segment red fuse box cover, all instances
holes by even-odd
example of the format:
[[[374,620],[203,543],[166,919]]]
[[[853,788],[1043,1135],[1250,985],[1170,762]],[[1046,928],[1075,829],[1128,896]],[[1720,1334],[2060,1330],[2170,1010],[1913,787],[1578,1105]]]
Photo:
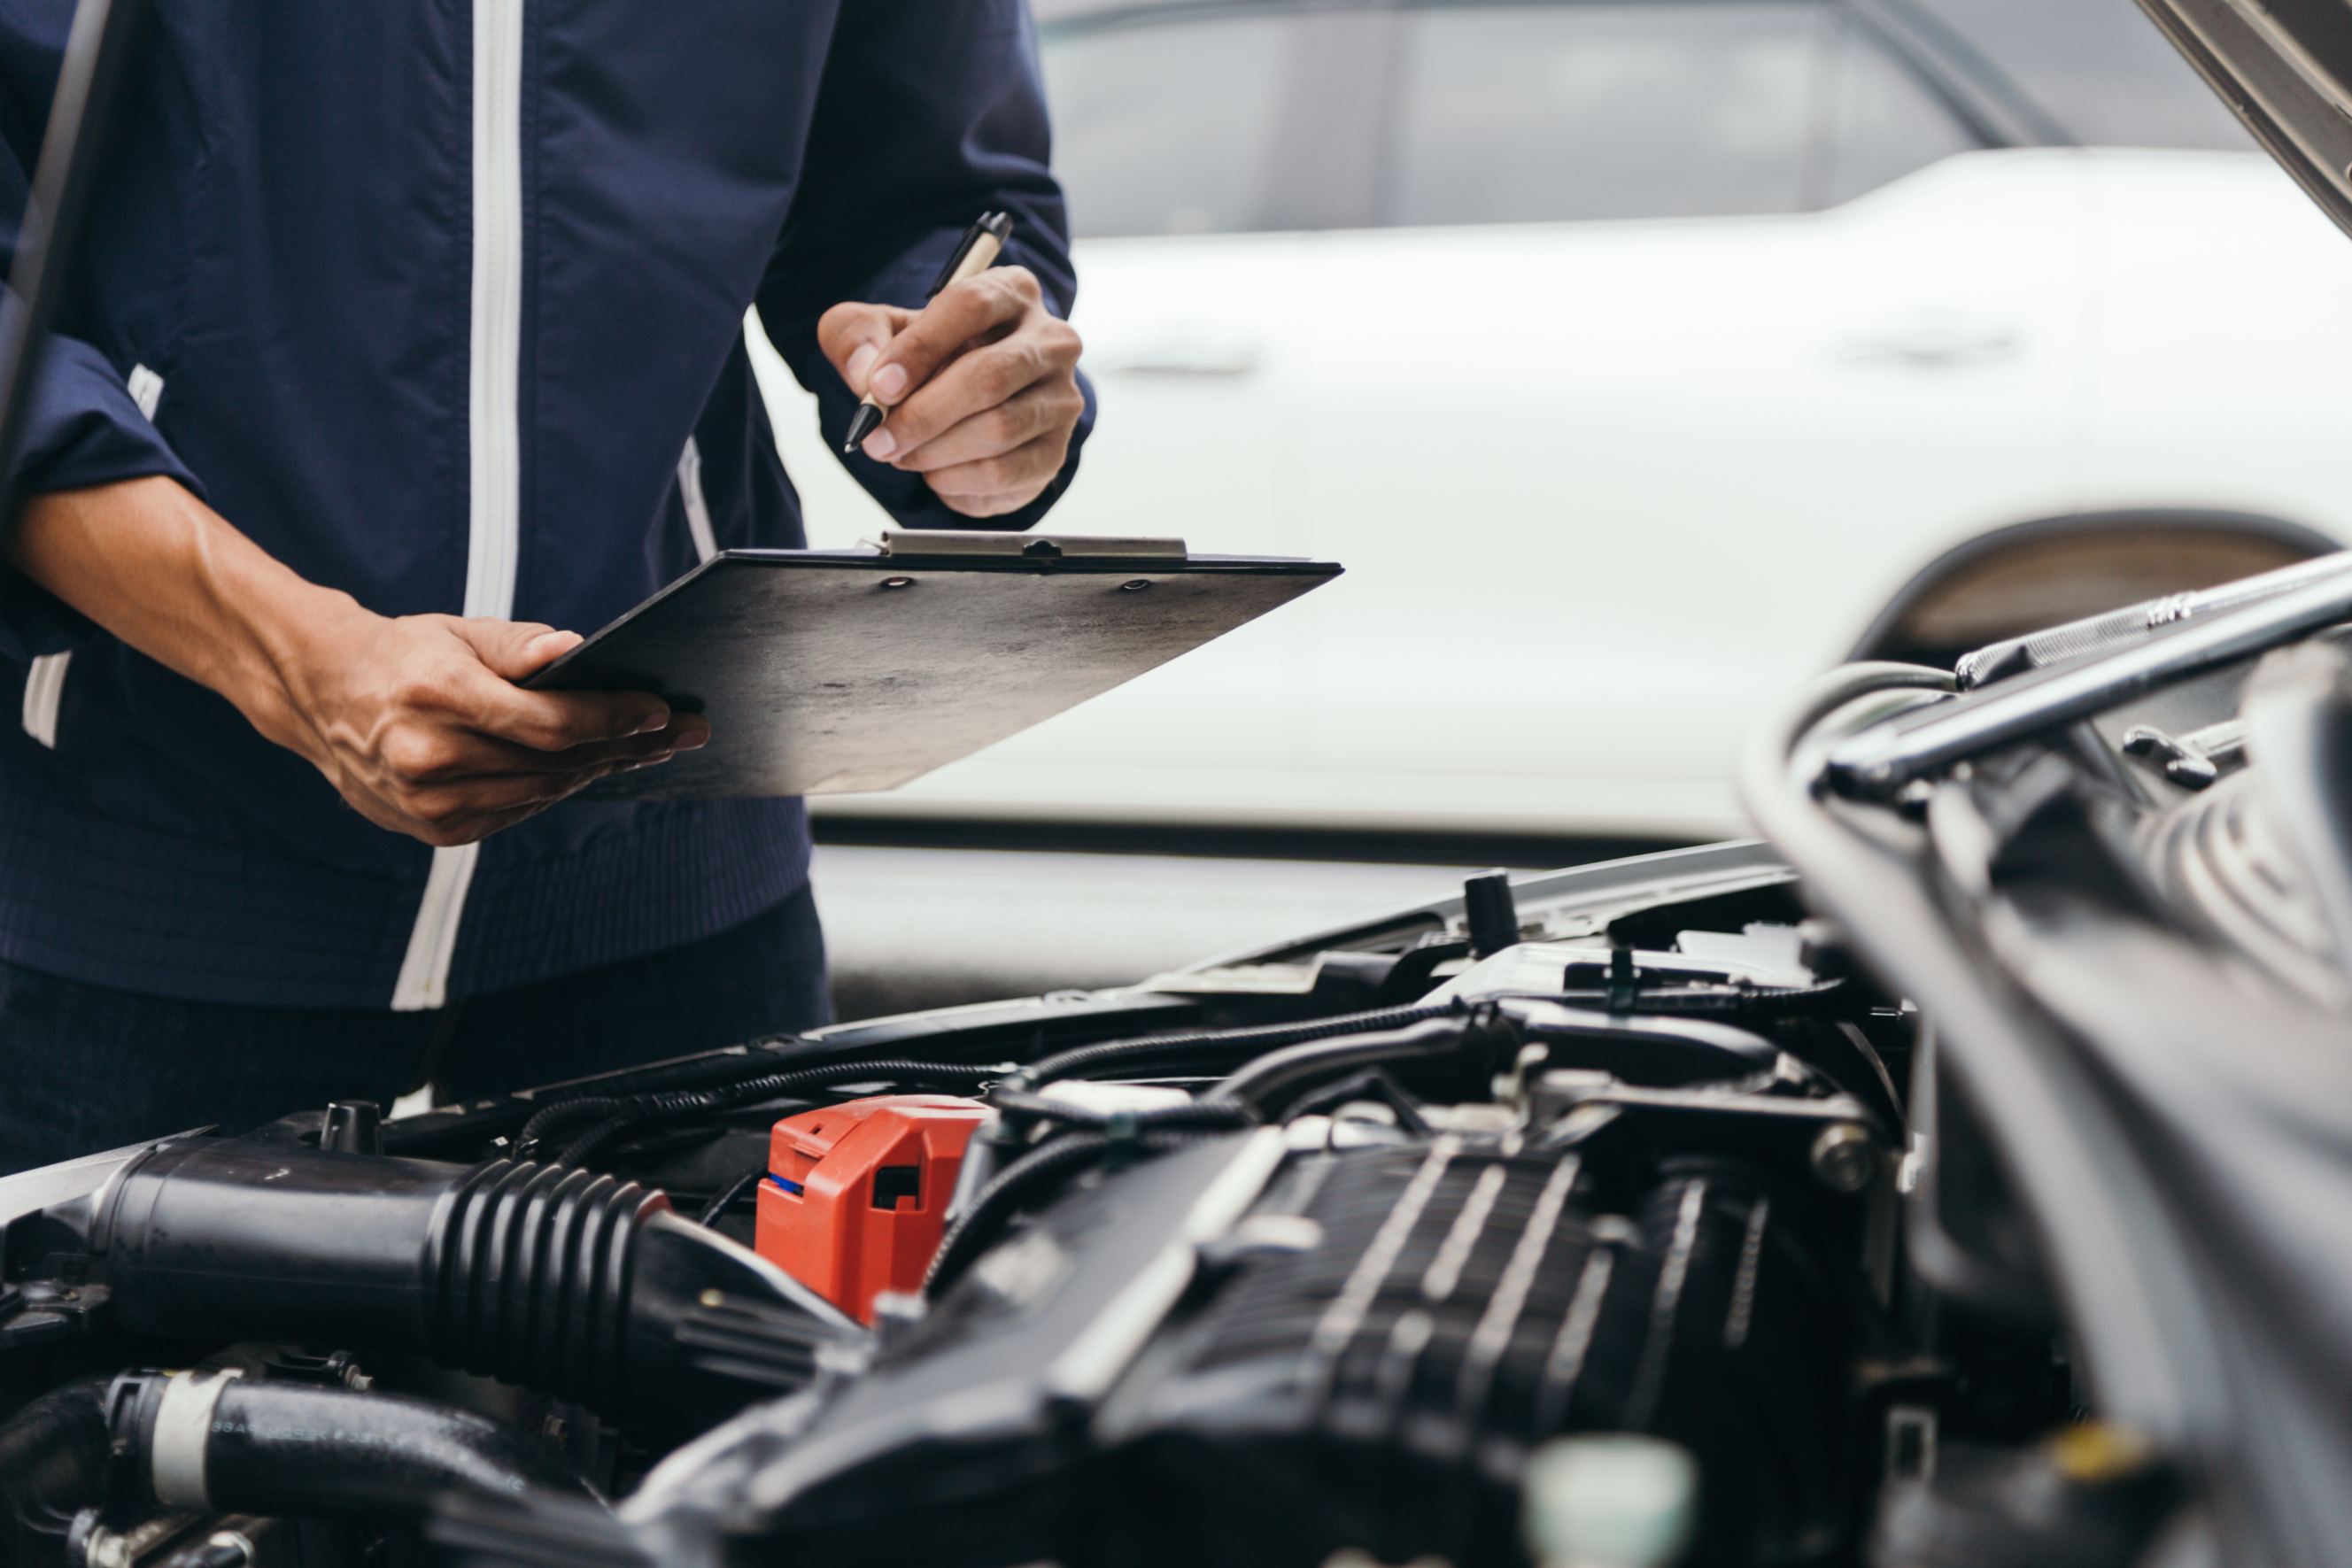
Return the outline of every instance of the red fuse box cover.
[[[802,1113],[777,1123],[772,1134],[769,1176],[760,1186],[755,1241],[757,1251],[860,1320],[870,1323],[878,1293],[918,1290],[944,1235],[944,1217],[970,1139],[991,1113],[976,1101],[938,1095],[895,1095],[868,1098]]]

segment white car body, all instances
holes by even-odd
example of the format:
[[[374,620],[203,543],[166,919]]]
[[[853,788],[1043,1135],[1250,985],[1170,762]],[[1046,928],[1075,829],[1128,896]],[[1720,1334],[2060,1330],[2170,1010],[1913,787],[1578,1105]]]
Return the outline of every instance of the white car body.
[[[1727,761],[1759,711],[1846,652],[1887,598],[1942,551],[2005,524],[2110,509],[2189,507],[2253,514],[2352,538],[2352,386],[2319,343],[2352,343],[2338,235],[2276,166],[2254,153],[2024,148],[1952,155],[1838,207],[1780,215],[1093,240],[1078,246],[1081,327],[1101,418],[1054,530],[1182,537],[1202,550],[1333,557],[1349,575],[1306,601],[1069,714],[891,794],[824,802],[835,812],[1554,833],[1714,834],[1738,830]],[[808,400],[753,332],[780,441],[817,544],[849,544],[887,521],[823,447]]]

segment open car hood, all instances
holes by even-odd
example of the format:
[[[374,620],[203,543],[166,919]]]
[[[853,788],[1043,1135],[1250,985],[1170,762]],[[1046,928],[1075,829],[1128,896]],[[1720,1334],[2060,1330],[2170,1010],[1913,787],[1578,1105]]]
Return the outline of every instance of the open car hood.
[[[2341,228],[2352,234],[2352,18],[2342,0],[2137,0],[2139,4],[2265,147]]]

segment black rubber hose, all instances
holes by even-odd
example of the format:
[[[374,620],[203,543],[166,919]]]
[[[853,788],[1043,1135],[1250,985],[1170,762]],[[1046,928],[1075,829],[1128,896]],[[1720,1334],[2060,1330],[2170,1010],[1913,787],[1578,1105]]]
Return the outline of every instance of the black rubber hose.
[[[0,1427],[0,1563],[25,1564],[64,1560],[66,1537],[76,1512],[102,1501],[110,1442],[105,1404],[106,1378],[89,1378],[67,1384],[28,1403]]]
[[[697,1337],[702,1319],[748,1302],[823,1333],[856,1333],[851,1319],[771,1263],[671,1212],[667,1197],[596,1172],[503,1161],[469,1168],[404,1159],[316,1151],[265,1140],[190,1138],[159,1145],[121,1170],[101,1218],[107,1245],[91,1260],[95,1281],[110,1289],[116,1322],[128,1332],[179,1342],[290,1341],[426,1354],[439,1363],[580,1402],[632,1428],[697,1428],[775,1390],[772,1377],[742,1384],[746,1357],[710,1354]]]
[[[197,1433],[163,1436],[159,1420],[173,1375],[132,1374],[115,1385],[115,1439],[131,1448],[135,1468],[160,1506],[299,1517],[395,1520],[421,1516],[440,1495],[457,1490],[505,1499],[548,1493],[593,1496],[578,1477],[547,1457],[515,1428],[474,1413],[413,1398],[334,1387],[232,1378],[220,1385],[208,1420]],[[202,1444],[202,1458],[163,1451],[173,1443]],[[200,1478],[202,1497],[190,1495],[191,1478]]]
[[[1316,1084],[1368,1069],[1412,1060],[1434,1061],[1461,1058],[1465,1068],[1486,1072],[1505,1065],[1492,1047],[1507,1049],[1519,1036],[1490,1008],[1428,1019],[1406,1027],[1306,1042],[1257,1057],[1208,1092],[1208,1100],[1239,1102],[1269,1117],[1279,1113],[1290,1101]]]
[[[254,1554],[249,1543],[237,1536],[217,1532],[203,1542],[183,1548],[164,1560],[160,1568],[248,1568],[254,1561]]]
[[[514,1429],[476,1414],[407,1398],[334,1388],[274,1385],[240,1379],[222,1393],[206,1454],[206,1487],[215,1506],[263,1514],[404,1515],[419,1511],[438,1490],[463,1490],[509,1497],[537,1490],[583,1493],[580,1481],[546,1460]]]
[[[1163,1059],[1188,1060],[1205,1055],[1221,1061],[1311,1040],[1398,1028],[1458,1012],[1460,1004],[1449,1003],[1370,1010],[1302,1022],[1228,1030],[1171,1032],[1080,1046],[1045,1058],[1013,1076],[1014,1086],[1026,1089],[1110,1064],[1125,1066]]]

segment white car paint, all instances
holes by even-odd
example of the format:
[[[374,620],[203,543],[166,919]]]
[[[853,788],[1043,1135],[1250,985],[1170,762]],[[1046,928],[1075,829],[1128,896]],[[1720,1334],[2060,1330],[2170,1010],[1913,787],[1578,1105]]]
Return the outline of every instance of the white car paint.
[[[2271,162],[2253,154],[2030,149],[1960,154],[1832,210],[1780,216],[1093,241],[1079,245],[1080,326],[1102,397],[1101,423],[1052,527],[1072,532],[1183,535],[1196,549],[1333,556],[1349,574],[1291,609],[898,793],[824,801],[823,810],[957,816],[1704,834],[1738,831],[1727,763],[1743,734],[1808,674],[1838,658],[1892,592],[1944,549],[2000,525],[2083,510],[2200,506],[2261,513],[2352,538],[2352,393],[2331,346],[2352,341],[2343,238]],[[761,376],[815,543],[848,544],[886,521],[818,440],[810,401],[763,350]]]

